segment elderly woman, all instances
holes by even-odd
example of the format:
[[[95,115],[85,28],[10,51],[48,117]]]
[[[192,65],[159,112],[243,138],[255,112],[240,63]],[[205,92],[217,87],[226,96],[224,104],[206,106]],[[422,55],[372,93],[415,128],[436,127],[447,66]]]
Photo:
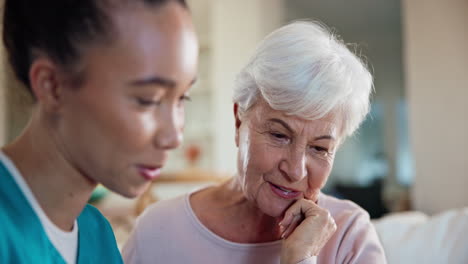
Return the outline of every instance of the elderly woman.
[[[385,263],[384,253],[375,231],[366,212],[353,202],[335,199],[320,192],[331,172],[335,154],[341,143],[357,129],[369,110],[369,98],[372,88],[372,77],[362,62],[322,26],[312,22],[295,22],[273,32],[260,44],[251,60],[238,76],[234,92],[235,140],[238,149],[237,176],[218,186],[212,186],[172,200],[158,202],[149,208],[139,219],[133,234],[124,249],[123,256],[127,263],[349,263]]]
[[[86,204],[98,182],[125,197],[135,197],[144,191],[166,163],[168,151],[179,145],[182,137],[184,101],[196,76],[197,68],[198,45],[190,14],[184,0],[5,0],[3,36],[9,60],[17,77],[36,100],[29,124],[17,139],[0,150],[0,263],[121,263],[122,259],[109,223],[95,208]]]

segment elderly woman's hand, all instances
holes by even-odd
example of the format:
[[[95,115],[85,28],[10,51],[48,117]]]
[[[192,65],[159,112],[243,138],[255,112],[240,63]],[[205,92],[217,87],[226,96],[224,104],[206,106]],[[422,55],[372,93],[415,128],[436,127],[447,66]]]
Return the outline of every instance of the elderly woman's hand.
[[[280,223],[283,233],[282,232],[283,243],[281,255],[281,264],[294,264],[313,256],[317,256],[322,248],[330,238],[336,230],[336,225],[334,220],[326,209],[321,208],[312,201],[303,199],[297,201],[286,211],[283,219]]]

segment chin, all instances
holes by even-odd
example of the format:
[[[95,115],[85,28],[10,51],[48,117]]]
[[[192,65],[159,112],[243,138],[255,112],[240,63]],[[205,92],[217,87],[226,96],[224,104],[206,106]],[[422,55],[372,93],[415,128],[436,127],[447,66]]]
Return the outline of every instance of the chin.
[[[141,195],[141,193],[127,192],[115,192],[126,198],[132,199],[137,197]]]
[[[122,188],[116,187],[118,188],[108,188],[112,191],[126,198],[133,199],[131,198],[135,198],[143,194],[148,188],[149,184],[144,184],[143,186]]]
[[[272,201],[268,201],[268,202],[262,205],[259,205],[259,209],[265,214],[272,217],[276,218],[281,217],[283,216],[285,212],[293,202],[281,204],[272,204]]]
[[[285,211],[286,210],[280,211],[267,211],[267,212],[262,210],[263,212],[264,213],[269,216],[275,218],[277,218],[282,217]]]

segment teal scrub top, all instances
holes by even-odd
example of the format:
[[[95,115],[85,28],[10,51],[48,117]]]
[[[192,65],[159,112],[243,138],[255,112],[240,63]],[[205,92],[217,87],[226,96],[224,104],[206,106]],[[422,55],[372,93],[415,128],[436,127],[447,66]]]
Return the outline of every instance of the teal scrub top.
[[[64,259],[50,241],[38,217],[10,173],[0,160],[0,263],[65,263]],[[78,225],[78,240],[77,263],[123,263],[111,226],[101,213],[93,206],[87,205],[77,219]]]

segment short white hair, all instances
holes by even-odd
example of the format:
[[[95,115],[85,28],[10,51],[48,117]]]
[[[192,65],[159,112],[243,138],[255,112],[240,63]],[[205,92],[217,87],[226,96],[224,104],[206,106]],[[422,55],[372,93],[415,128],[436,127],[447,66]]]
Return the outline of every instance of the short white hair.
[[[373,78],[363,61],[350,51],[344,43],[318,22],[310,21],[297,21],[282,27],[269,34],[258,46],[254,54],[250,60],[237,76],[235,83],[233,101],[238,104],[240,115],[246,112],[256,103],[260,96],[274,109],[309,120],[319,119],[330,114],[341,118],[343,136],[349,136],[357,129],[369,111],[369,104],[370,96],[373,86]]]

